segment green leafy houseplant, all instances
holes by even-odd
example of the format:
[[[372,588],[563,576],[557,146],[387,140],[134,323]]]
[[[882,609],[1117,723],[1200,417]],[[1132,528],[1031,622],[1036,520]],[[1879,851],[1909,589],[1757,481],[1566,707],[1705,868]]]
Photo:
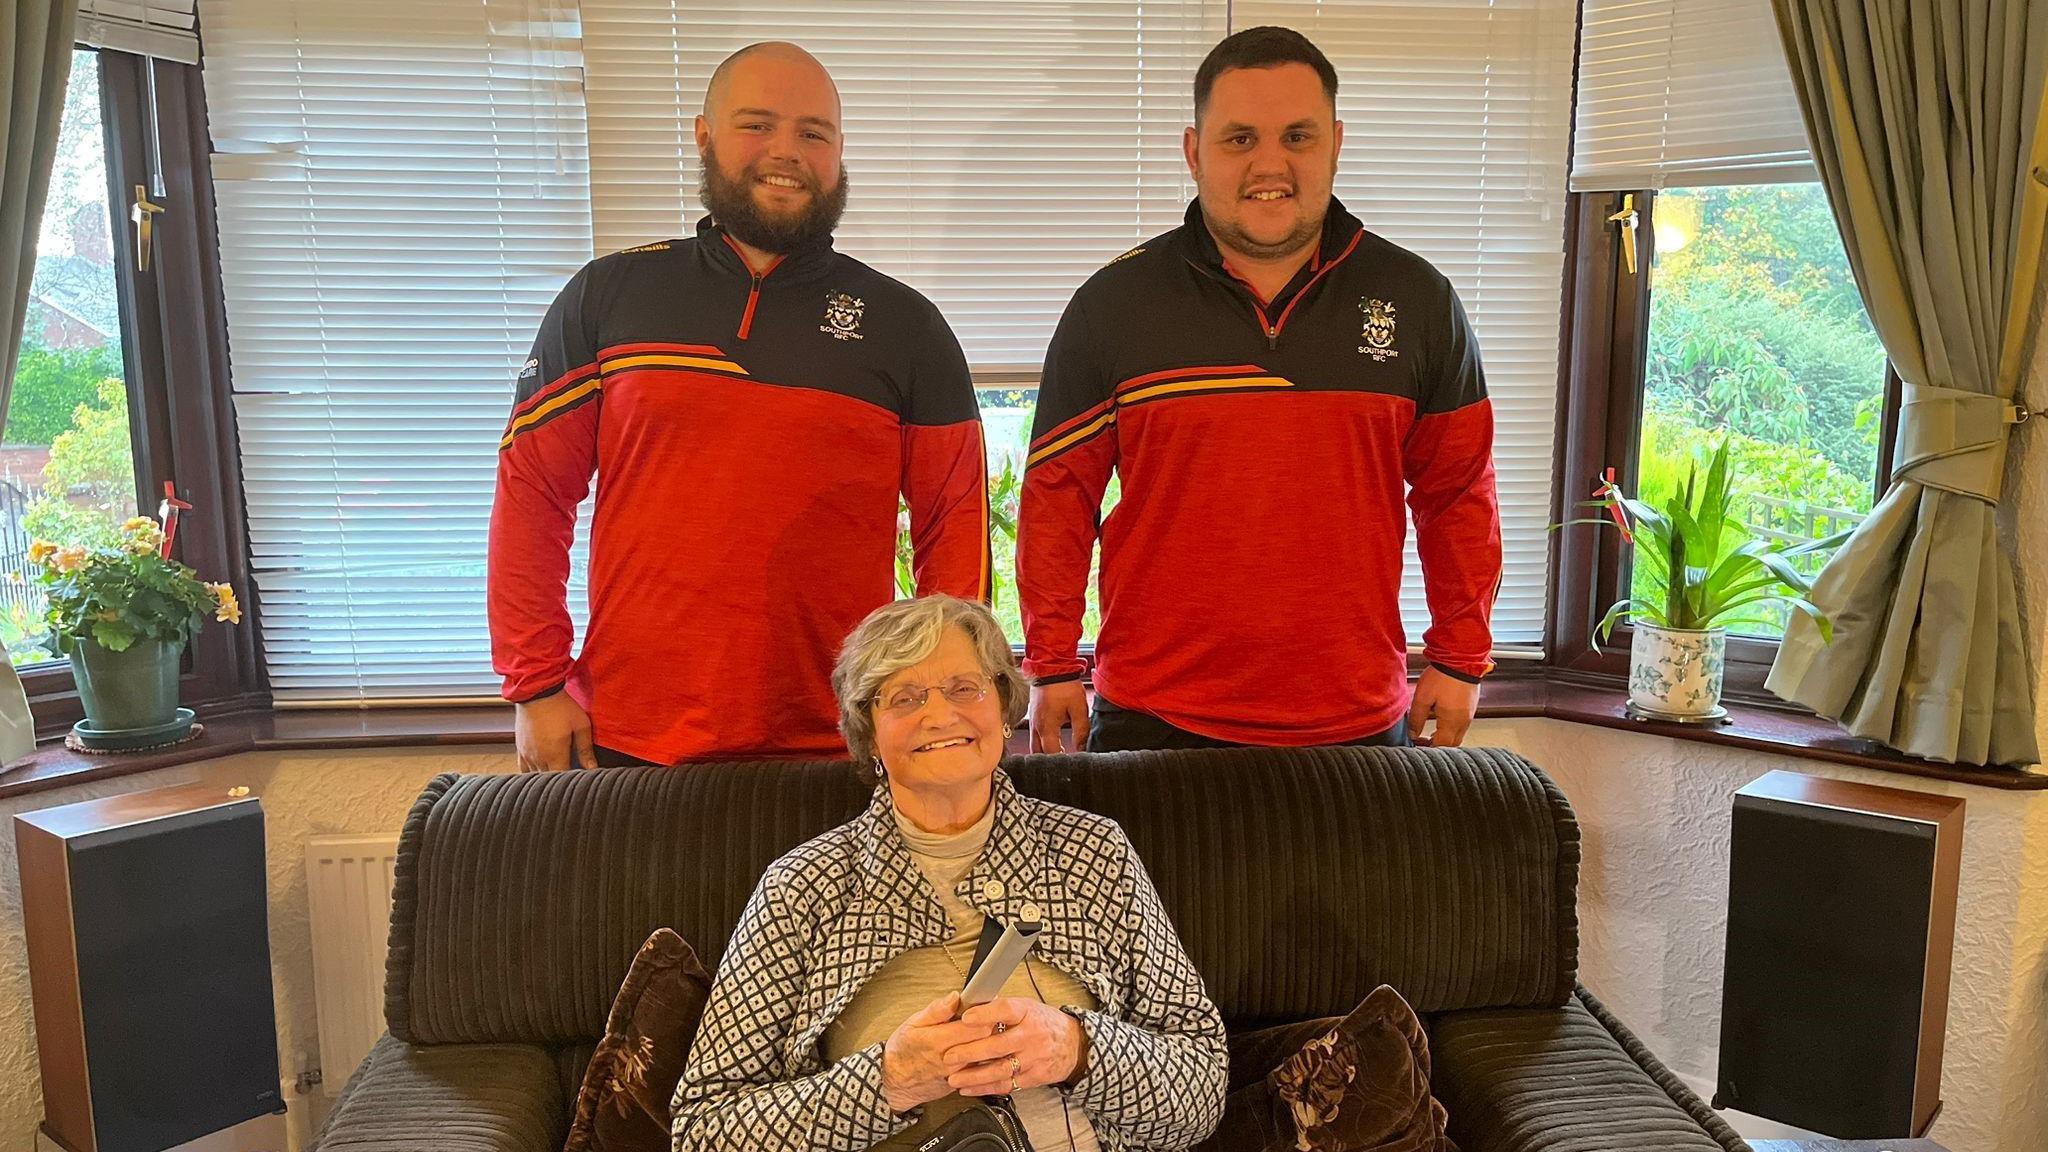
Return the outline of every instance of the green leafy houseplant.
[[[123,523],[115,546],[58,545],[38,540],[29,549],[48,600],[46,620],[55,650],[68,655],[88,641],[112,652],[122,652],[144,640],[181,647],[194,636],[210,613],[216,620],[239,623],[240,607],[229,585],[202,582],[193,569],[161,554],[162,532],[155,519],[138,515]]]
[[[46,593],[50,645],[69,658],[86,719],[71,734],[84,747],[103,750],[148,747],[184,739],[193,729],[193,713],[178,707],[180,653],[211,612],[216,620],[239,623],[240,607],[229,585],[202,582],[191,568],[170,558],[164,531],[153,518],[137,516],[122,522],[111,541],[60,546],[38,539],[28,553]]]
[[[1633,538],[1637,562],[1648,576],[1649,595],[1632,595],[1614,604],[1597,627],[1601,641],[1624,619],[1675,630],[1708,630],[1744,623],[1762,623],[1755,611],[1769,605],[1782,605],[1812,618],[1824,640],[1832,638],[1830,620],[1810,599],[1812,581],[1793,564],[1794,557],[1835,549],[1847,538],[1847,532],[1789,547],[1756,537],[1749,525],[1732,515],[1728,444],[1725,438],[1714,450],[1703,479],[1694,460],[1683,484],[1665,500],[1662,509],[1624,495],[1610,482],[1588,506],[1603,508]],[[1593,519],[1573,523],[1607,524],[1607,520]]]

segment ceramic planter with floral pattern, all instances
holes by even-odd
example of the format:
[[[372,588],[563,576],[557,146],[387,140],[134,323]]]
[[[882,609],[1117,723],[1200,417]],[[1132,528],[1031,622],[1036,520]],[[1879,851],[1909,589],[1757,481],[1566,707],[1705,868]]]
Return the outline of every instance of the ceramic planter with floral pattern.
[[[1715,628],[1701,630],[1664,628],[1638,619],[1633,625],[1629,687],[1630,701],[1644,711],[1674,718],[1703,718],[1717,714],[1722,693],[1725,656],[1725,629]]]

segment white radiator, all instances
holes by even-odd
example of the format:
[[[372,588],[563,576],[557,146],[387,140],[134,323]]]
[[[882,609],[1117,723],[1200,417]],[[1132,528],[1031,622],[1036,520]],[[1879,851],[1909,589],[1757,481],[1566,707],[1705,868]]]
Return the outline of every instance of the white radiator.
[[[384,976],[397,836],[311,836],[305,853],[322,1084],[324,1095],[335,1098],[384,1030]]]

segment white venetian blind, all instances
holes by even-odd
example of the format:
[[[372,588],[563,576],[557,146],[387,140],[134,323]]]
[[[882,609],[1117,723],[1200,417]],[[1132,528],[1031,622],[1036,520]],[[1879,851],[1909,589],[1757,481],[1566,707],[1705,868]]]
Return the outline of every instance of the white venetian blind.
[[[1576,192],[1816,180],[1802,118],[1769,0],[1585,0],[1571,185]]]
[[[1540,644],[1544,623],[1563,256],[1565,175],[1574,7],[1572,0],[1417,0],[1386,2],[1239,2],[1233,6],[1235,27],[1280,23],[1304,33],[1327,54],[1339,74],[1338,112],[1346,133],[1335,192],[1369,229],[1427,258],[1452,280],[1475,328],[1496,420],[1496,455],[1505,575],[1493,618],[1496,646],[1504,648]],[[1412,536],[1402,594],[1404,624],[1411,644],[1418,643],[1429,620]]]
[[[572,21],[558,0],[204,0],[204,77],[211,124],[233,379],[254,563],[270,680],[280,700],[494,694],[484,613],[486,536],[496,456],[516,374],[549,300],[591,253],[586,156]]]
[[[76,43],[128,52],[186,64],[199,63],[199,48],[195,25],[194,0],[77,0],[78,15],[74,29]]]
[[[595,245],[601,253],[681,233],[700,215],[693,124],[712,68],[737,48],[765,39],[795,39],[831,70],[842,94],[851,199],[835,244],[930,296],[948,318],[976,371],[1037,371],[1054,324],[1075,288],[1109,258],[1176,224],[1193,193],[1181,154],[1180,129],[1191,120],[1193,71],[1224,31],[1225,3],[1215,0],[944,0],[850,6],[838,0],[586,0],[583,8]]]

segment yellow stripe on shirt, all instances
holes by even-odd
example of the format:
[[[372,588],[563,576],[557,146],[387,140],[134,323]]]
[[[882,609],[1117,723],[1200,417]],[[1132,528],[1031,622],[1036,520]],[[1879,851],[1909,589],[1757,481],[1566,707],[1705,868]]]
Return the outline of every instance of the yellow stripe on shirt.
[[[1130,404],[1164,395],[1200,391],[1245,389],[1250,388],[1295,388],[1293,381],[1278,376],[1249,376],[1228,378],[1205,378],[1154,385],[1117,396],[1117,404]]]
[[[563,392],[546,403],[513,421],[501,441],[501,449],[509,445],[516,436],[557,411],[584,398],[601,387],[601,377],[595,377]]]
[[[745,369],[732,360],[679,355],[653,354],[643,354],[617,358],[603,362],[601,370],[607,373],[643,367],[671,367],[707,369],[726,372],[744,376],[748,374]]]

